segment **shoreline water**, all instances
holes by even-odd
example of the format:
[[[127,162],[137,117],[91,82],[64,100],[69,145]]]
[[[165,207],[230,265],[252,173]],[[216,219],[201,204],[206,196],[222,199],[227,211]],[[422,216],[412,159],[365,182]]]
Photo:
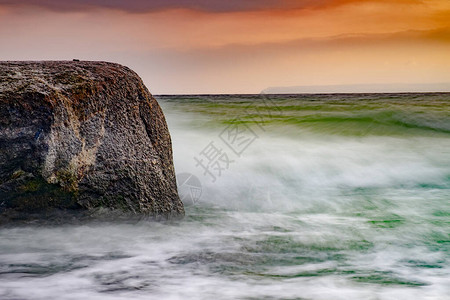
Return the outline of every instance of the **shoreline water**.
[[[241,97],[221,95],[216,97],[166,96],[157,98],[163,108],[172,137],[176,171],[193,173],[201,181],[202,195],[197,204],[187,207],[184,220],[171,223],[139,222],[135,224],[102,223],[71,226],[27,226],[0,229],[0,299],[130,299],[346,299],[445,299],[450,293],[450,242],[448,234],[450,227],[450,126],[450,95],[418,95],[413,99],[397,95],[403,100],[354,98],[323,96],[330,101],[317,101],[317,96],[277,96],[276,107],[267,107],[257,95]],[[212,142],[228,154],[232,162],[214,181],[194,160]],[[247,124],[258,136],[239,156],[232,152],[221,138],[221,133],[232,124]],[[266,120],[261,130],[253,116],[242,110],[255,102]]]

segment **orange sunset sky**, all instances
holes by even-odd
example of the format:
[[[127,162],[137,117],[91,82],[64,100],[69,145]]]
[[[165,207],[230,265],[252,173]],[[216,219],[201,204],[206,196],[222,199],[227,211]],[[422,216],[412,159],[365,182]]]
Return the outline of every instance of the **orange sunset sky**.
[[[154,94],[202,93],[258,93],[266,87],[356,84],[425,84],[450,82],[450,0],[296,0],[276,1],[266,0],[216,1],[160,0],[154,1],[132,0],[127,1],[87,0],[60,1],[56,0],[0,0],[0,60],[54,60],[78,58],[84,60],[103,60],[121,63],[135,70]]]

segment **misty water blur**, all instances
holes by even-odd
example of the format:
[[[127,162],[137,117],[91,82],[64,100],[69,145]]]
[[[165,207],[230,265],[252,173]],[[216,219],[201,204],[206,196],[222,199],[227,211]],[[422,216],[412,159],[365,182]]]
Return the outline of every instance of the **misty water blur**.
[[[448,94],[423,95],[419,94],[385,95],[216,96],[157,96],[164,110],[172,136],[176,171],[193,174],[201,181],[202,195],[195,205],[188,206],[185,220],[167,224],[143,222],[136,224],[105,224],[93,223],[76,226],[21,226],[0,229],[0,299],[273,299],[449,299],[450,291],[450,110]],[[195,160],[212,141],[231,161],[214,180]],[[233,123],[249,128],[257,136],[239,156],[232,152],[220,137]]]

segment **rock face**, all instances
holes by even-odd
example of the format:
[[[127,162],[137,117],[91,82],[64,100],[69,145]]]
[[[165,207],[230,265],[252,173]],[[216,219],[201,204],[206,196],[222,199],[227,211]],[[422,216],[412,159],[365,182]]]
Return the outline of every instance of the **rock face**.
[[[107,208],[111,210],[166,217],[184,215],[183,205],[178,196],[172,158],[171,140],[162,110],[136,73],[126,67],[117,64],[101,62],[67,61],[41,62],[0,62],[0,213],[11,211],[35,212],[53,209],[94,211],[98,208]]]

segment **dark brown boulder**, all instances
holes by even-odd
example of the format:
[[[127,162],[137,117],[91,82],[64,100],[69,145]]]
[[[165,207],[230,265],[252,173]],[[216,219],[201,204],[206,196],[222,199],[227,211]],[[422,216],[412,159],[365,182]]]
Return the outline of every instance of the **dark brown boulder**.
[[[171,139],[162,110],[136,73],[126,67],[114,63],[75,61],[47,61],[43,62],[0,62],[0,215],[12,212],[39,212],[53,209],[91,211],[101,208],[137,214],[170,217],[184,215],[183,205],[178,196],[172,157]]]

